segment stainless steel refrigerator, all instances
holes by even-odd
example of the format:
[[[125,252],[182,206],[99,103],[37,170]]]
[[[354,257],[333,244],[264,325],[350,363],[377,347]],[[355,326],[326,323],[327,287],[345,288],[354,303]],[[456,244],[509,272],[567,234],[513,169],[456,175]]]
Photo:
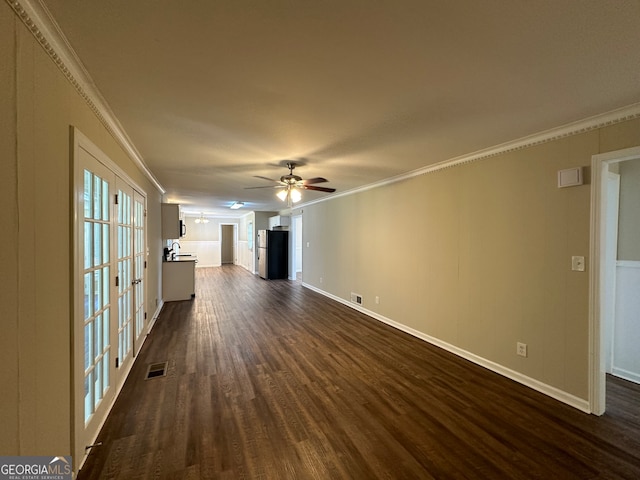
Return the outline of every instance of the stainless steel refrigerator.
[[[259,276],[265,279],[288,279],[288,231],[278,230],[259,230],[257,236],[258,270]]]

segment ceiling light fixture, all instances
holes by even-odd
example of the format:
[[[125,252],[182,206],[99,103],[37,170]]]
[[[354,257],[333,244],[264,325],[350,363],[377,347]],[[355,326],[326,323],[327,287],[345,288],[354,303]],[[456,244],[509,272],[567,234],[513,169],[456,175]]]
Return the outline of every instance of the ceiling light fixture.
[[[209,222],[209,221],[206,217],[205,219],[202,212],[200,217],[195,219],[195,223],[201,224],[199,223],[205,224]]]
[[[235,209],[239,209],[244,206],[244,202],[234,202],[230,207],[230,209],[237,210]]]
[[[281,190],[276,193],[277,197],[282,201],[287,201],[290,208],[294,202],[295,203],[300,201],[302,197],[300,190],[293,185],[290,184]]]

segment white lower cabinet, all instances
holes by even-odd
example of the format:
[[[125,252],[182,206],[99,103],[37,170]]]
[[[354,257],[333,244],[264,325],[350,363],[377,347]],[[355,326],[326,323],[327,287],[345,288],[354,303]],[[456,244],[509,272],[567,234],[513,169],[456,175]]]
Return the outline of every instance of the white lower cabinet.
[[[181,260],[179,261],[167,261],[162,263],[162,289],[164,302],[169,301],[189,300],[195,296],[195,260]]]

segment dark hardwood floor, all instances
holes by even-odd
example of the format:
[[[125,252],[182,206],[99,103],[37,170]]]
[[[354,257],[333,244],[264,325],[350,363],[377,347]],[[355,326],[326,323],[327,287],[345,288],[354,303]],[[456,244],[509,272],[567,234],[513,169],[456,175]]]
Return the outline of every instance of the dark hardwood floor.
[[[610,378],[608,412],[600,418],[574,409],[332,301],[291,281],[265,281],[236,266],[197,270],[196,300],[166,304],[97,440],[104,444],[92,450],[78,479],[368,479],[483,479],[543,479],[640,478],[640,386]],[[144,380],[148,364],[168,361],[167,376]]]

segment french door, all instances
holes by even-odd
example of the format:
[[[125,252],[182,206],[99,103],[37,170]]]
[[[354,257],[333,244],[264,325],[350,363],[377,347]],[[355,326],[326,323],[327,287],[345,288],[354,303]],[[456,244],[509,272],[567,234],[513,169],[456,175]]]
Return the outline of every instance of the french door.
[[[145,309],[146,234],[146,198],[105,155],[78,131],[74,131],[75,189],[74,216],[75,284],[74,324],[74,456],[79,463],[75,467],[79,467],[86,453],[85,448],[93,442],[110,408],[132,365],[134,356],[140,348],[148,327]]]
[[[76,211],[82,215],[77,220],[79,238],[77,242],[77,258],[82,259],[76,271],[76,284],[81,283],[81,289],[75,288],[76,297],[81,297],[81,308],[76,298],[75,326],[74,330],[75,360],[76,424],[82,425],[83,429],[97,433],[100,422],[96,420],[106,415],[106,409],[113,399],[114,391],[111,387],[114,375],[112,325],[117,316],[112,285],[113,272],[112,223],[113,212],[112,201],[115,180],[112,172],[98,162],[85,150],[80,151],[81,172],[81,186],[76,185],[76,190],[82,193],[76,197],[80,203]],[[77,401],[81,391],[81,402]]]
[[[116,367],[126,371],[132,363],[133,333],[133,301],[135,280],[133,273],[133,216],[132,207],[133,189],[121,179],[117,177],[117,194],[115,198],[116,206],[116,251],[117,273],[116,279],[118,314],[117,332],[117,343],[118,347],[116,361]],[[125,380],[121,377],[120,382]]]
[[[134,285],[133,300],[134,336],[134,351],[137,355],[141,347],[148,328],[148,322],[147,315],[145,311],[146,283],[145,275],[147,263],[146,262],[147,251],[146,244],[146,198],[138,192],[134,190],[133,201],[133,281]]]

